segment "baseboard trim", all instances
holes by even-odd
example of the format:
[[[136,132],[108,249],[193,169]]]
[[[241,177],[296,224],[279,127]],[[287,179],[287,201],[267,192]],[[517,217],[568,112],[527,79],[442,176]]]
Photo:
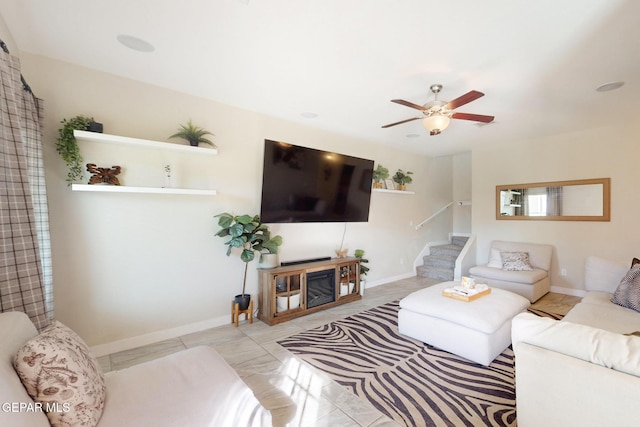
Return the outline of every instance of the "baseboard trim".
[[[201,331],[207,329],[228,324],[230,323],[230,316],[220,316],[222,317],[213,318],[173,328],[153,332],[137,336],[127,338],[99,345],[91,346],[90,349],[95,356],[98,357],[150,344],[169,339],[172,339],[187,334]]]
[[[586,290],[583,290],[563,287],[555,286],[551,286],[550,289],[551,292],[580,297],[584,297],[586,294]]]

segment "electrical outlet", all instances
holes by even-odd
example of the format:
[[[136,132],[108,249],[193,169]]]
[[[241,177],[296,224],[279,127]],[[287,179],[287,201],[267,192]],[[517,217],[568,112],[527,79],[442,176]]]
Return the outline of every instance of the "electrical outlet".
[[[561,276],[567,276],[567,272],[566,268],[562,268],[560,272]]]

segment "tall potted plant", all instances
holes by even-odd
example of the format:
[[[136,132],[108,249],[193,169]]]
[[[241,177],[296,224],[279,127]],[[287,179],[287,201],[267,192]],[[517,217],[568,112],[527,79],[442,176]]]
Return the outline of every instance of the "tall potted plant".
[[[412,182],[412,177],[410,176],[414,173],[410,171],[405,172],[401,169],[398,169],[392,178],[394,182],[398,183],[398,190],[405,190],[407,184]]]
[[[363,249],[356,249],[354,252],[354,256],[360,260],[360,294],[363,295],[364,293],[365,280],[366,280],[365,276],[367,275],[370,269],[369,267],[364,265],[364,264],[369,262],[368,259],[364,258],[365,252]]]
[[[388,169],[384,167],[380,164],[378,164],[372,175],[374,183],[373,186],[375,188],[383,188],[382,181],[388,178],[389,174],[389,173]]]
[[[225,212],[215,216],[218,220],[218,224],[221,228],[215,235],[219,237],[230,237],[225,243],[228,247],[226,255],[230,256],[234,248],[240,249],[240,258],[245,264],[243,277],[242,292],[240,295],[236,295],[235,300],[240,306],[240,310],[247,310],[250,300],[250,294],[245,294],[248,265],[255,257],[256,253],[260,253],[265,250],[270,253],[277,253],[279,247],[282,243],[282,237],[278,235],[272,237],[267,225],[261,223],[258,215],[253,216],[247,215],[234,215]]]

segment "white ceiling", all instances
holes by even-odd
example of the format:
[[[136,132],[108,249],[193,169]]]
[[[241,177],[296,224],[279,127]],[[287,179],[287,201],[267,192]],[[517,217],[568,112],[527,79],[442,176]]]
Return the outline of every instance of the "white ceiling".
[[[300,123],[430,155],[450,154],[481,146],[509,143],[580,129],[633,120],[640,109],[640,1],[627,0],[185,0],[2,0],[0,11],[19,49]],[[397,97],[420,105],[432,99],[428,88],[433,82],[445,85],[439,99],[451,100],[473,89],[486,95],[456,111],[496,116],[495,123],[481,127],[469,121],[454,120],[440,136],[429,136],[419,120],[382,130],[382,125],[417,116],[418,111],[389,101]],[[116,41],[118,34],[132,35],[150,42],[156,49],[149,54],[130,50]],[[625,81],[623,88],[610,92],[595,92],[596,86],[613,81]],[[319,115],[313,120],[302,116],[306,111]]]

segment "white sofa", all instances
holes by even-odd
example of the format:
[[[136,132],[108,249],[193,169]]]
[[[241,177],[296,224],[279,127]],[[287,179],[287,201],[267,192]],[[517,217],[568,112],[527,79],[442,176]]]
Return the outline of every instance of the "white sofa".
[[[151,426],[158,427],[211,426],[272,426],[271,414],[258,401],[251,390],[216,351],[203,345],[119,371],[104,374],[107,393],[104,408],[98,426],[130,427]],[[18,312],[0,313],[0,426],[18,427],[46,427],[50,425],[46,414],[37,407],[26,391],[13,366],[14,355],[29,340],[39,334],[25,314]]]
[[[516,293],[528,299],[533,303],[550,291],[550,284],[549,273],[553,249],[551,245],[521,242],[493,241],[491,245],[489,263],[475,266],[470,268],[469,273],[479,283],[485,283],[491,287],[499,288]],[[532,270],[528,271],[509,271],[504,269],[500,256],[500,252],[527,252]]]
[[[515,317],[512,326],[512,340],[516,363],[516,387],[518,427],[559,426],[599,427],[609,425],[618,427],[638,425],[637,406],[640,387],[640,337],[626,335],[640,330],[640,313],[612,303],[611,299],[618,285],[630,266],[596,257],[588,257],[585,266],[585,278],[586,296],[560,321],[524,313]]]

